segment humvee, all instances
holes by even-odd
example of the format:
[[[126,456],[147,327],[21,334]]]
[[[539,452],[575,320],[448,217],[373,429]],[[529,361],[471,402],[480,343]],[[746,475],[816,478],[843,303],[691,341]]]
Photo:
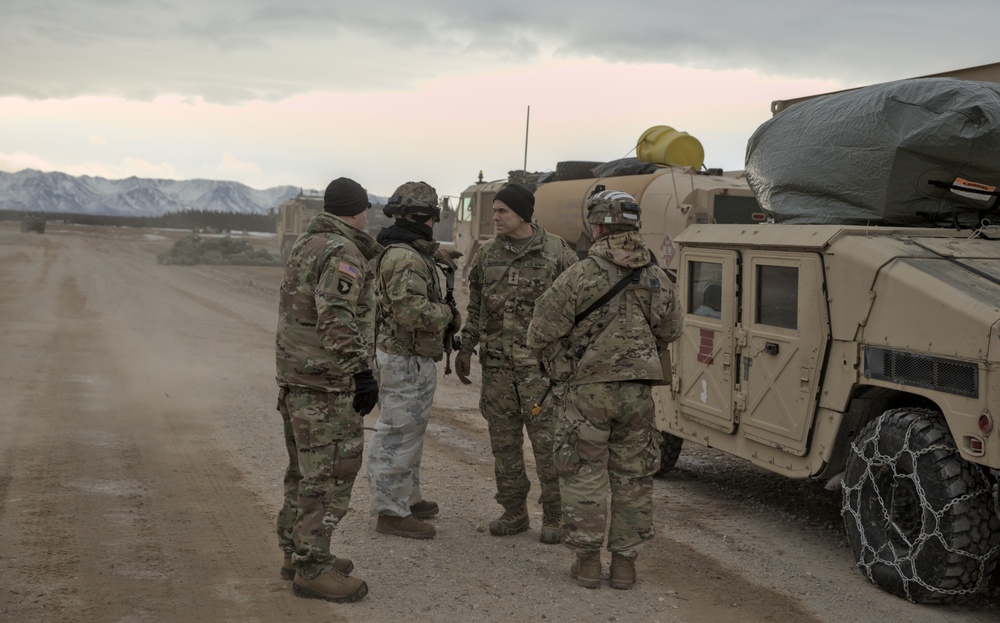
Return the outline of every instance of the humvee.
[[[672,383],[656,389],[656,421],[664,436],[661,473],[673,468],[684,441],[718,449],[785,477],[842,480],[842,517],[857,564],[873,584],[916,603],[960,602],[987,587],[1000,555],[1000,434],[995,427],[1000,408],[1000,227],[986,226],[975,231],[923,228],[828,225],[761,224],[757,225],[693,225],[678,235],[677,288],[685,309],[682,336],[671,345]]]

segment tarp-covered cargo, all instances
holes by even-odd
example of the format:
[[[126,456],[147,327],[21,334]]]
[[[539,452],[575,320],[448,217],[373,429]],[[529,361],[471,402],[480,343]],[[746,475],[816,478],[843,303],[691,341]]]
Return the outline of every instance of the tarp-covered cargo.
[[[762,208],[776,222],[892,225],[896,226],[959,223],[969,227],[984,218],[1000,223],[1000,214],[996,213],[1000,183],[1000,85],[947,78],[925,78],[886,83],[821,97],[792,106],[761,125],[747,143],[746,177]]]

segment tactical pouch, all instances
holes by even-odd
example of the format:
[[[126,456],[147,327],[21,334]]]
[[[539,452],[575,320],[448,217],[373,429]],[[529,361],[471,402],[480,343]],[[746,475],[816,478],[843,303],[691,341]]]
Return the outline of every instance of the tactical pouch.
[[[572,351],[566,346],[565,339],[559,341],[554,345],[541,353],[541,360],[547,375],[551,380],[558,382],[565,382],[571,379],[574,375],[579,361],[579,357],[574,357]]]

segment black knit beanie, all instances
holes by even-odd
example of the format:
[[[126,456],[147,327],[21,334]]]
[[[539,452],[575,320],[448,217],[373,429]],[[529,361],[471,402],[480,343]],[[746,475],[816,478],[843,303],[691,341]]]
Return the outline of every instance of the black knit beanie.
[[[371,207],[367,192],[361,185],[349,178],[341,177],[330,182],[324,194],[324,211],[337,216],[354,216]]]
[[[530,223],[532,221],[533,211],[535,201],[533,193],[526,187],[517,183],[509,183],[497,192],[495,199],[500,201],[506,205],[517,214],[525,221]]]

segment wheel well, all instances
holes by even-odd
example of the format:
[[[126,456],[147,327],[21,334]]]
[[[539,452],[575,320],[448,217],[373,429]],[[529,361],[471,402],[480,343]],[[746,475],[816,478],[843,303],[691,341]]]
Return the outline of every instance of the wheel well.
[[[922,408],[940,412],[941,410],[934,402],[920,395],[883,388],[866,386],[856,388],[844,412],[844,418],[837,434],[828,464],[820,476],[831,477],[844,471],[851,444],[864,427],[887,410],[901,408]]]

